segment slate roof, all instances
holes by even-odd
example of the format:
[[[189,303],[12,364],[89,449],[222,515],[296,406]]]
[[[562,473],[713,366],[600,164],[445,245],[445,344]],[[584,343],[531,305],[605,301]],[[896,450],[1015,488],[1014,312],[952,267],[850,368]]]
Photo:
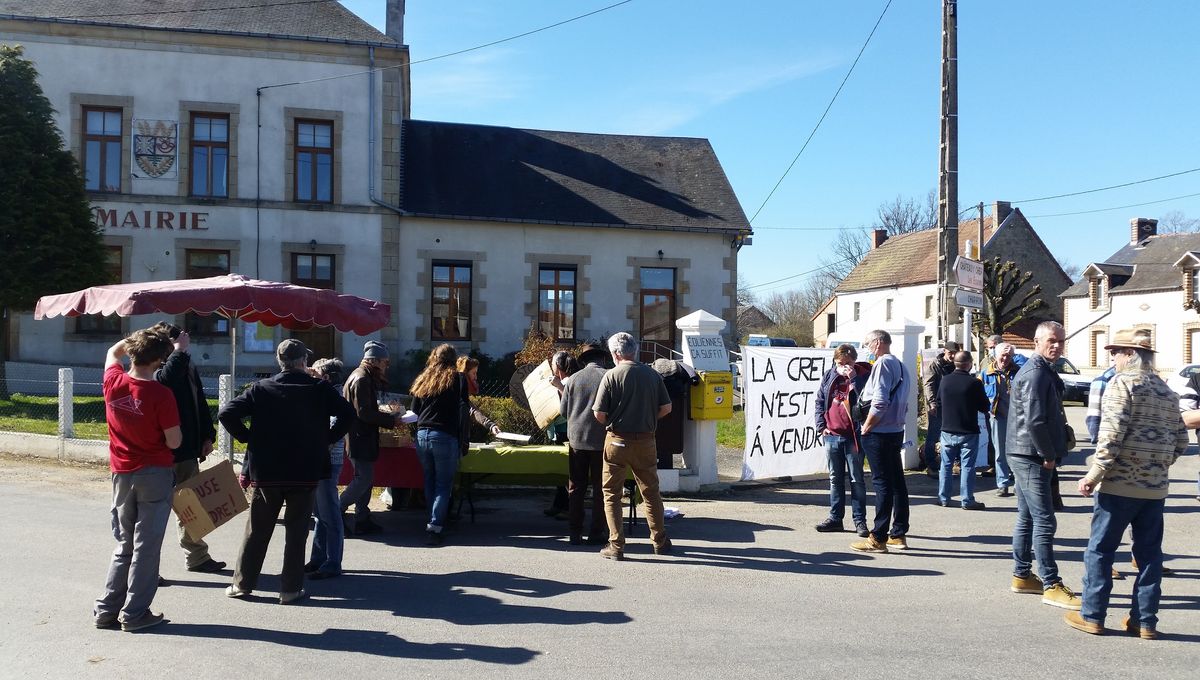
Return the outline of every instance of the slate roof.
[[[614,135],[532,130],[469,124],[409,120],[404,122],[401,168],[401,207],[409,214],[429,217],[586,226],[605,226],[734,233],[750,231],[749,223],[709,142],[705,139]]]
[[[1095,264],[1107,274],[1107,265],[1132,265],[1133,273],[1123,280],[1119,277],[1110,280],[1108,294],[1117,294],[1176,289],[1182,288],[1181,271],[1173,265],[1185,254],[1192,251],[1200,251],[1200,234],[1194,233],[1154,235],[1142,242],[1140,246],[1127,243],[1104,262]],[[1061,294],[1060,298],[1089,296],[1088,279],[1082,278]]]
[[[0,0],[0,18],[34,18],[65,22],[218,33],[230,33],[368,43],[395,46],[395,42],[334,0]]]
[[[877,289],[936,283],[938,248],[936,228],[889,237],[879,248],[869,251],[860,263],[842,281],[835,289],[835,293],[847,293]],[[978,241],[978,219],[960,222],[958,229],[959,244],[957,252],[962,254],[967,240]],[[991,216],[984,216],[984,240],[989,241],[996,231]]]

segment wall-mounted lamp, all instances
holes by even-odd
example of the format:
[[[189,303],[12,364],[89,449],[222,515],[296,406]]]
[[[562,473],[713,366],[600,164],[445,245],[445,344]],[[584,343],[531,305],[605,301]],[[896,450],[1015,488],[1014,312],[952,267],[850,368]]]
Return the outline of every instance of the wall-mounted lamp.
[[[315,239],[311,239],[309,243],[310,249],[311,251],[316,252],[315,251],[317,247],[317,242]]]
[[[664,251],[660,249],[657,252],[658,259],[661,261],[664,259]]]

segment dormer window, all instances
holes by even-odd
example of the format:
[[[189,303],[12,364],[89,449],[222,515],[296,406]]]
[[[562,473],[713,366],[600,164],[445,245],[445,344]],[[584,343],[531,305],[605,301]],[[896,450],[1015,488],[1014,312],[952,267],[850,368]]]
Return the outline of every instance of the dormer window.
[[[1089,289],[1090,297],[1090,308],[1094,310],[1103,308],[1107,306],[1108,284],[1108,277],[1103,275],[1094,277],[1090,281]]]

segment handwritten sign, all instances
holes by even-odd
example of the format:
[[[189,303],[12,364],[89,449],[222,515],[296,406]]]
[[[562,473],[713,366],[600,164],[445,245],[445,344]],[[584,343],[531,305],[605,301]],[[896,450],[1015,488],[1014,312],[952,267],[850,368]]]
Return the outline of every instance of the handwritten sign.
[[[202,471],[197,475],[178,485],[173,495],[172,506],[192,540],[198,540],[248,508],[248,502],[238,483],[231,464],[226,460]]]
[[[687,334],[684,341],[685,362],[698,370],[705,371],[730,371],[729,357],[723,339],[720,335],[695,335]]]
[[[816,395],[823,375],[833,364],[833,351],[828,349],[765,347],[743,347],[744,405],[746,432],[742,479],[749,480],[788,476],[812,476],[829,474],[823,439],[815,426]]]

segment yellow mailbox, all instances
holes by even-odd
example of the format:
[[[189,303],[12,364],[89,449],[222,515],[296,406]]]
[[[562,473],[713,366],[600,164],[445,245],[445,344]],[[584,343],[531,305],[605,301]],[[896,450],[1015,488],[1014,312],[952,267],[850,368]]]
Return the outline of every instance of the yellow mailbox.
[[[690,417],[694,420],[707,420],[730,419],[733,414],[733,380],[731,371],[700,371],[698,375],[699,383],[690,387]]]

